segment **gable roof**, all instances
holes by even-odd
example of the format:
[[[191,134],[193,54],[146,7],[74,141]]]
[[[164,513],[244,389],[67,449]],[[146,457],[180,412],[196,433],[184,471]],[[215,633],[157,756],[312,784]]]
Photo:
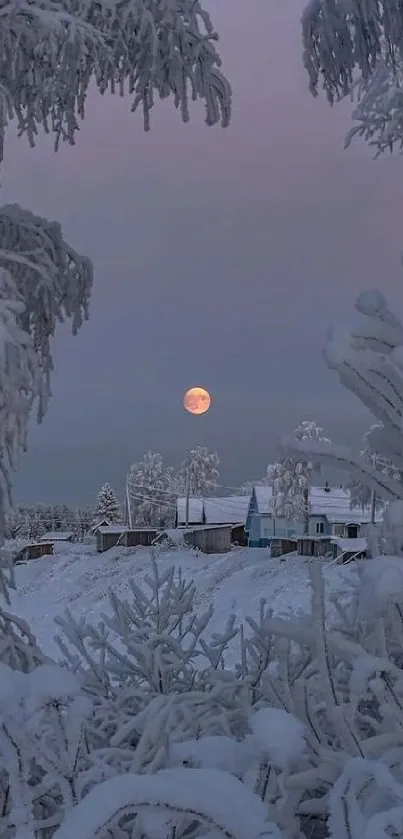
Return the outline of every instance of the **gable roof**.
[[[371,520],[371,512],[370,507],[364,509],[358,508],[351,509],[350,504],[350,495],[349,491],[342,488],[331,487],[329,492],[322,487],[311,487],[310,494],[310,515],[325,516],[330,523],[335,523],[339,522],[344,524],[353,523],[369,523]],[[382,521],[382,511],[376,511],[376,521]]]
[[[254,493],[256,500],[256,510],[258,514],[272,514],[272,499],[273,495],[271,486],[262,485],[254,486]]]

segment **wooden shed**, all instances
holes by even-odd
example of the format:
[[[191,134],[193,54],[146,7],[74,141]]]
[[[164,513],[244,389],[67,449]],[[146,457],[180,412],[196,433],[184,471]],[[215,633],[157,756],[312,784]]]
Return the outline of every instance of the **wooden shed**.
[[[28,544],[20,548],[15,555],[14,560],[16,564],[40,558],[46,555],[54,555],[53,547],[53,543],[49,542],[36,543]]]
[[[207,526],[185,530],[183,536],[185,544],[190,547],[197,548],[203,553],[208,554],[228,553],[231,547],[232,525],[221,525],[217,526]]]
[[[115,525],[111,526],[99,527],[96,533],[97,541],[97,552],[103,552],[117,546],[122,547],[138,547],[136,546],[151,547],[159,531],[155,528],[142,527],[129,529],[126,525]]]
[[[303,536],[297,538],[297,546],[298,554],[302,556],[315,557],[333,556],[334,552],[334,548],[332,544],[332,537],[330,536],[317,537],[307,536]]]
[[[159,531],[155,528],[143,527],[135,528],[125,531],[123,544],[127,547],[137,547],[135,546],[151,547],[155,540]]]
[[[123,546],[124,542],[124,538],[127,528],[123,525],[110,526],[99,527],[96,533],[97,545],[97,552],[103,552],[118,545]]]

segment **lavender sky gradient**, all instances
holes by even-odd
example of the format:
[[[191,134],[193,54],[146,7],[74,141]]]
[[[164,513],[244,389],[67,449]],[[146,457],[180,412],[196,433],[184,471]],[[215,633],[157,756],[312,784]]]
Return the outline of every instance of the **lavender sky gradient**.
[[[199,442],[218,449],[222,464],[222,482],[229,485],[263,474],[280,436],[303,418],[317,418],[333,438],[348,441],[364,430],[369,419],[358,401],[344,390],[320,358],[327,325],[350,317],[357,291],[377,285],[397,308],[403,309],[403,275],[401,266],[403,202],[403,162],[398,156],[375,161],[359,141],[348,151],[343,151],[343,138],[350,125],[350,104],[329,109],[324,100],[311,98],[301,60],[300,25],[301,0],[222,0],[210,8],[221,37],[221,53],[234,90],[234,117],[228,130],[206,128],[201,109],[194,108],[190,125],[184,126],[170,103],[156,106],[150,134],[144,135],[140,116],[131,115],[128,101],[93,94],[88,104],[86,121],[74,147],[53,154],[50,140],[41,138],[34,151],[10,132],[2,183],[2,202],[14,202],[60,222],[71,245],[92,258],[97,273],[90,320],[75,340],[62,328],[55,343],[54,397],[42,427],[31,429],[29,449],[16,482],[17,501],[91,502],[102,481],[110,480],[122,495],[126,467],[150,448],[161,451],[172,465],[178,465],[188,447]],[[192,418],[181,407],[182,392],[197,383],[211,390],[214,405],[208,416]]]

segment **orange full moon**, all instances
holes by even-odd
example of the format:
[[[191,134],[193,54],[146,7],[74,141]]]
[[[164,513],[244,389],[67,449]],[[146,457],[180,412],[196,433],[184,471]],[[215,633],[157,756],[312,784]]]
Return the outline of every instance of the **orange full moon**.
[[[211,405],[211,397],[206,389],[199,387],[193,387],[186,391],[183,400],[183,404],[185,409],[192,414],[199,415],[206,413],[209,409]]]

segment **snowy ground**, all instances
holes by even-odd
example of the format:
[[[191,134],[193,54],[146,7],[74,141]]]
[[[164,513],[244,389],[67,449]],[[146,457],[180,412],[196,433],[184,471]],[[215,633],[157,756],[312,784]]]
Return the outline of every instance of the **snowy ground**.
[[[98,555],[93,547],[72,545],[58,545],[55,556],[31,561],[16,568],[17,592],[12,598],[13,611],[26,619],[34,631],[42,648],[51,656],[58,656],[58,648],[53,638],[57,629],[53,620],[67,608],[74,614],[84,616],[94,624],[108,608],[107,593],[112,587],[119,596],[130,596],[128,581],[132,576],[140,586],[149,567],[150,555],[148,550],[113,549]],[[240,621],[248,615],[254,617],[258,615],[260,601],[263,597],[277,615],[309,609],[310,591],[307,561],[301,557],[292,556],[285,559],[270,559],[265,549],[237,549],[226,555],[202,556],[197,557],[188,551],[161,551],[158,560],[162,567],[181,566],[184,577],[194,579],[197,591],[197,607],[202,611],[212,602],[214,609],[214,616],[209,631],[221,630],[229,615],[234,613]],[[342,567],[324,562],[327,592],[347,592],[355,570],[353,564]]]

